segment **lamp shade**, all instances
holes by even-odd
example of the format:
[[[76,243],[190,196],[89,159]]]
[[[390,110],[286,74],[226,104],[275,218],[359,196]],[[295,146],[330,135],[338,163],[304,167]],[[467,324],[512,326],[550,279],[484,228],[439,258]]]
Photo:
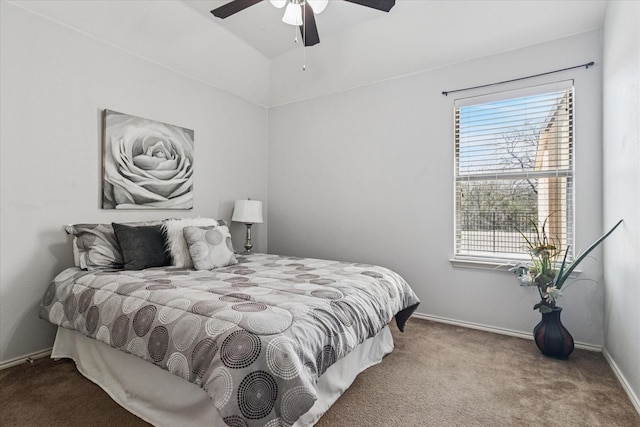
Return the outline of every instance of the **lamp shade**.
[[[289,3],[286,7],[284,15],[282,21],[290,25],[300,26],[303,24],[302,15],[302,9],[299,4]]]
[[[315,14],[320,14],[325,9],[328,4],[328,0],[307,0],[307,1],[313,10]]]
[[[236,200],[232,217],[232,221],[250,224],[261,223],[263,222],[262,213],[262,202],[255,200]]]
[[[277,8],[282,8],[286,6],[288,0],[270,0],[271,4]]]

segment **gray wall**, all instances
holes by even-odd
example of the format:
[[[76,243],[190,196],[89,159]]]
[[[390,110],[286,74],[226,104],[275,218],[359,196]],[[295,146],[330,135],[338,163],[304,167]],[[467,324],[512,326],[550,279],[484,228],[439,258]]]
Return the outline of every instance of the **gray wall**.
[[[48,283],[64,268],[73,264],[70,240],[62,229],[63,224],[79,222],[112,222],[183,216],[207,216],[230,219],[234,199],[250,197],[267,202],[267,110],[228,93],[195,81],[96,39],[30,13],[3,1],[1,5],[1,98],[1,194],[0,362],[52,347],[54,327],[38,318],[39,300]],[[101,210],[101,111],[105,108],[186,127],[195,130],[195,153],[194,209],[190,211],[125,211]],[[266,223],[254,227],[256,249],[266,251]],[[244,229],[236,223],[233,228],[236,247],[242,248]]]
[[[610,224],[620,218],[624,219],[623,226],[606,242],[605,271],[605,352],[632,394],[636,409],[640,412],[640,280],[638,273],[640,269],[640,46],[640,2],[616,2],[608,3],[605,17],[604,34],[603,106],[604,212],[605,223]]]
[[[269,114],[269,252],[382,264],[395,270],[405,277],[421,298],[420,314],[529,335],[541,316],[531,308],[538,298],[534,289],[520,287],[512,274],[498,271],[455,268],[448,261],[453,255],[453,103],[456,95],[444,96],[440,92],[539,73],[593,61],[597,64],[588,70],[583,68],[493,89],[499,90],[575,78],[576,126],[576,245],[585,249],[602,231],[601,100],[601,32],[595,31],[580,35],[312,99],[271,108]],[[560,304],[564,307],[563,320],[578,342],[598,346],[603,344],[603,296],[600,252],[582,266],[582,277],[596,281],[583,281],[570,286]],[[484,91],[470,91],[460,95],[466,98]]]

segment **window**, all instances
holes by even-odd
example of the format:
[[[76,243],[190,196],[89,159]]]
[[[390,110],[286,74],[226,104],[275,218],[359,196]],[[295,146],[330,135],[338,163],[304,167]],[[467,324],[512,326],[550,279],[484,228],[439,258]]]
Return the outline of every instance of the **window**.
[[[541,224],[546,220],[546,230],[563,250],[573,245],[573,92],[572,81],[478,97],[455,100],[455,259],[488,260],[510,260],[527,259],[526,242],[520,233],[530,236],[535,232],[535,224]],[[568,259],[573,256],[570,249]]]

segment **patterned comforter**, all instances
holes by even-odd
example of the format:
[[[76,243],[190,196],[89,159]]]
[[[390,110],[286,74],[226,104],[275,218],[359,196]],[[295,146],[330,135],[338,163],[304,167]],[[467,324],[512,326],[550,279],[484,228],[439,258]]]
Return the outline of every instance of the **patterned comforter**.
[[[310,409],[316,399],[315,383],[326,369],[362,342],[376,334],[395,317],[400,330],[420,301],[400,275],[383,267],[324,260],[257,254],[239,257],[239,264],[210,271],[199,271],[173,267],[162,267],[136,271],[86,271],[71,267],[59,274],[49,286],[42,299],[40,317],[62,327],[73,329],[113,347],[140,357],[203,388],[226,423],[231,426],[289,426]]]

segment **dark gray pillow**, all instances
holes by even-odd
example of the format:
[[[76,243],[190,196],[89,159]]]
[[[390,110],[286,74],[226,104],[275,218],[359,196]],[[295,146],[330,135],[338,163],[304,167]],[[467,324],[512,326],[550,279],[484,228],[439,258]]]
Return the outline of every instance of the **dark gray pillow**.
[[[141,226],[130,226],[116,223],[112,223],[113,228],[122,254],[125,270],[139,270],[152,267],[157,267],[171,265],[171,258],[166,246],[166,240],[161,225]]]

